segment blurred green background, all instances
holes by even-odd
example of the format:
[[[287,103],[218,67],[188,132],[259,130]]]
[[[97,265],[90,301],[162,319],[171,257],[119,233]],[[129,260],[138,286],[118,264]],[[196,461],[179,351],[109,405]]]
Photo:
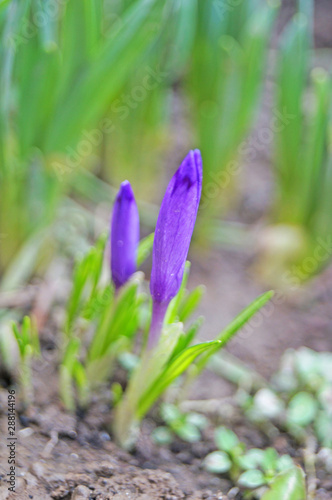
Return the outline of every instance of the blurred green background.
[[[144,232],[152,231],[166,181],[190,148],[201,148],[204,164],[204,187],[195,238],[198,249],[218,244],[252,246],[255,253],[255,276],[273,286],[287,269],[309,269],[302,273],[304,281],[327,265],[332,254],[331,139],[331,86],[329,58],[322,49],[315,50],[313,35],[314,3],[310,0],[281,3],[271,0],[73,0],[1,0],[0,5],[1,46],[0,51],[0,269],[2,290],[14,289],[36,273],[43,273],[55,252],[72,256],[82,251],[86,237],[94,238],[107,223],[112,200],[120,182],[129,178],[138,199]],[[266,167],[273,179],[268,208],[249,217],[244,210],[239,188],[243,182],[243,164],[255,162],[263,145]],[[266,100],[266,82],[274,82],[268,89],[269,107],[267,125],[260,129],[260,142],[250,140]],[[329,249],[321,250],[322,240]],[[258,236],[255,225],[258,221],[260,229]]]

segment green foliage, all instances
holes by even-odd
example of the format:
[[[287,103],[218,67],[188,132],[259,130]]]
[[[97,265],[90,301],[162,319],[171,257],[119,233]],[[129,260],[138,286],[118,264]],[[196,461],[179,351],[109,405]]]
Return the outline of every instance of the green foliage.
[[[215,433],[215,440],[217,445],[219,449],[224,451],[228,453],[234,453],[234,456],[238,454],[239,449],[242,450],[242,446],[234,432],[224,427],[219,427]]]
[[[146,295],[139,289],[143,279],[141,273],[136,273],[128,283],[116,295],[112,285],[105,278],[105,270],[103,265],[105,246],[107,239],[103,234],[98,241],[76,265],[73,274],[73,284],[67,307],[64,329],[64,342],[62,362],[60,368],[60,392],[65,406],[71,410],[75,409],[75,385],[77,389],[79,404],[83,406],[87,404],[92,389],[106,381],[114,369],[116,360],[127,351],[132,349],[135,341],[136,334],[141,328],[145,328],[142,311],[146,302]],[[140,263],[148,256],[151,250],[151,235],[139,244],[138,255]]]
[[[75,325],[75,320],[81,314],[86,317],[94,317],[96,309],[100,306],[101,298],[104,293],[104,300],[106,295],[112,296],[114,291],[109,288],[104,289],[101,295],[99,289],[97,293],[97,286],[100,280],[101,276],[104,254],[104,250],[106,242],[106,235],[100,238],[96,246],[91,248],[89,252],[76,264],[73,275],[73,281],[71,293],[68,301],[65,330],[69,336]]]
[[[24,316],[21,327],[20,329],[16,323],[12,323],[12,331],[18,347],[19,353],[20,364],[18,368],[19,378],[22,391],[22,396],[24,404],[26,404],[31,401],[32,397],[31,362],[34,357],[39,357],[40,353],[39,337],[38,332],[33,322],[29,316]]]
[[[317,412],[318,406],[317,402],[311,394],[304,392],[299,392],[295,394],[289,402],[287,417],[288,424],[291,426],[293,425],[298,426],[305,427],[310,424],[311,424],[314,419]]]
[[[139,247],[138,248],[137,261],[137,265],[138,267],[145,261],[152,251],[152,249],[154,238],[154,233],[150,233],[147,237],[140,241]]]
[[[165,327],[158,345],[153,350],[147,350],[143,352],[139,364],[133,373],[131,377],[123,398],[117,406],[115,415],[114,430],[117,441],[123,446],[129,448],[133,445],[138,424],[158,398],[162,395],[172,382],[180,376],[195,360],[198,356],[212,348],[219,342],[207,342],[187,347],[174,356],[179,339],[183,333],[183,328],[181,323],[174,323]]]
[[[20,354],[21,360],[31,357],[33,355],[39,355],[40,353],[39,338],[38,333],[29,316],[25,316],[22,322],[21,331],[18,327],[14,322],[12,325],[13,332],[18,345]]]
[[[185,287],[190,267],[188,262],[180,292],[171,303],[166,324],[166,332],[154,356],[147,352],[144,345],[138,356],[133,353],[138,332],[146,332],[151,320],[150,305],[143,290],[143,274],[138,272],[116,293],[106,277],[103,263],[106,240],[106,236],[101,236],[99,240],[76,265],[73,274],[73,285],[67,305],[64,329],[62,361],[60,367],[60,393],[65,406],[71,410],[75,409],[77,399],[81,407],[88,403],[91,390],[108,380],[118,362],[127,370],[130,380],[129,387],[122,398],[122,388],[117,384],[113,385],[114,402],[119,406],[118,414],[125,410],[127,400],[131,411],[120,423],[121,428],[133,415],[140,420],[152,405],[175,379],[202,353],[218,342],[206,343],[195,346],[190,346],[202,322],[200,318],[188,326],[188,330],[184,332],[181,320],[187,320],[197,306],[202,293],[201,287],[189,294]],[[138,264],[142,263],[152,250],[153,234],[141,241],[138,250]]]
[[[277,475],[271,484],[271,489],[263,495],[262,500],[278,500],[282,498],[284,500],[307,500],[305,484],[304,473],[302,469],[298,467],[293,467],[292,469],[288,470]]]
[[[271,298],[272,294],[268,292],[258,299],[240,314],[231,324],[216,340],[192,345],[201,322],[200,318],[186,329],[179,321],[184,304],[188,304],[187,300],[191,300],[192,294],[187,294],[185,288],[188,278],[189,266],[188,262],[182,284],[177,296],[170,303],[166,316],[164,329],[158,345],[153,349],[143,351],[138,364],[131,374],[130,379],[122,400],[117,405],[115,413],[114,431],[117,441],[124,447],[130,448],[134,442],[139,423],[156,401],[162,396],[169,386],[187,370],[191,368],[189,378],[190,382],[198,375],[205,366],[210,357],[225,345],[248,320],[255,313]],[[163,430],[163,439],[167,439],[166,434]],[[189,382],[187,378],[185,385]]]
[[[331,369],[332,357],[330,353],[319,353],[304,347],[296,351],[286,352],[281,363],[281,368],[274,378],[274,383],[278,394],[285,402],[286,412],[280,414],[279,418],[284,421],[287,428],[297,439],[304,440],[310,428],[315,433],[318,439],[323,446],[332,448],[332,406],[330,397],[332,386]]]
[[[243,442],[240,441],[234,432],[224,427],[220,427],[215,430],[215,440],[218,450],[211,453],[204,459],[204,466],[209,472],[219,474],[227,474],[237,484],[246,490],[254,490],[262,486],[273,485],[279,473],[286,471],[292,471],[295,467],[293,461],[289,455],[284,455],[280,457],[274,448],[268,448],[265,450],[252,448],[248,450]]]
[[[191,443],[200,441],[202,437],[201,432],[208,426],[208,419],[203,415],[195,412],[185,413],[181,412],[179,408],[176,405],[168,403],[162,403],[160,407],[160,415],[167,426],[160,426],[155,429],[152,434],[153,439],[159,444],[168,444],[173,441],[173,436],[175,435],[187,442]]]
[[[72,411],[74,411],[76,407],[75,396],[73,385],[74,380],[78,386],[78,381],[76,377],[76,369],[79,364],[78,355],[79,357],[80,341],[78,338],[71,338],[66,347],[62,361],[59,371],[59,384],[60,394],[63,402],[66,408]],[[81,405],[83,402],[81,399],[80,401]]]
[[[280,285],[288,288],[294,285],[299,285],[326,266],[331,257],[331,248],[324,242],[329,242],[332,233],[331,202],[330,192],[332,187],[331,156],[331,122],[332,88],[331,77],[323,68],[315,67],[310,74],[312,41],[312,16],[313,2],[309,0],[305,2],[299,2],[300,10],[286,27],[277,57],[277,75],[274,114],[274,125],[272,129],[275,137],[274,162],[276,181],[276,197],[271,218],[275,226],[268,229],[264,234],[262,273],[265,280],[274,283],[284,280]]]
[[[212,355],[222,348],[251,317],[273,296],[270,291],[260,297],[249,306],[213,341],[194,343],[203,318],[191,319],[201,299],[204,289],[200,286],[190,292],[186,288],[191,263],[186,263],[182,284],[178,293],[169,305],[159,343],[152,349],[147,346],[146,338],[151,321],[151,303],[145,291],[147,287],[143,273],[138,271],[118,290],[114,290],[109,278],[109,262],[105,266],[106,235],[102,235],[97,242],[76,264],[73,271],[72,286],[66,305],[60,348],[59,380],[60,396],[66,408],[73,412],[77,406],[84,407],[89,403],[92,392],[109,382],[117,366],[121,366],[126,371],[127,383],[123,386],[113,376],[111,390],[114,409],[113,430],[115,438],[121,446],[130,447],[134,444],[139,423],[156,402],[165,395],[166,390],[190,368],[194,367],[189,380],[198,375]],[[168,431],[189,442],[193,442],[199,439],[206,422],[203,416],[194,413],[182,414],[175,405],[162,405],[162,417],[168,427],[156,431],[158,441],[167,440]],[[29,370],[31,355],[38,352],[37,335],[29,319],[25,318],[20,332],[15,324],[13,330],[20,352],[22,364]],[[139,243],[138,262],[142,263],[152,249],[153,234]],[[31,378],[25,377],[24,382],[28,383]],[[180,383],[177,389],[183,390]]]
[[[296,351],[290,350],[285,353],[281,361],[281,366],[278,372],[273,375],[271,384],[266,383],[257,390],[250,392],[252,388],[243,386],[238,394],[238,401],[243,408],[247,417],[264,429],[264,423],[271,422],[289,433],[302,443],[306,441],[308,434],[314,434],[322,446],[332,448],[332,407],[330,398],[332,387],[331,369],[332,357],[330,353],[324,352],[320,353],[303,347]]]
[[[230,6],[211,0],[203,2],[196,0],[190,1],[168,1],[163,12],[163,19],[167,29],[160,31],[160,18],[151,16],[160,35],[147,51],[146,64],[140,68],[132,67],[127,85],[108,113],[114,124],[114,131],[108,139],[108,148],[115,160],[115,165],[121,165],[121,174],[113,170],[113,180],[122,180],[123,176],[134,178],[133,168],[139,168],[140,174],[136,181],[139,192],[151,197],[151,162],[158,160],[158,155],[169,142],[170,130],[170,111],[173,95],[172,86],[180,81],[185,99],[189,97],[190,115],[195,143],[202,149],[205,168],[204,182],[208,183],[221,173],[238,154],[237,150],[251,123],[256,109],[261,85],[266,51],[276,10],[264,1],[251,0]],[[154,144],[153,157],[149,145]],[[131,148],[126,147],[129,141]]]
[[[143,0],[104,2],[93,0],[62,0],[58,2],[34,0],[14,0],[1,3],[0,16],[1,43],[0,58],[2,95],[0,101],[0,235],[1,239],[0,270],[5,269],[18,255],[26,241],[34,248],[35,237],[41,236],[40,248],[27,263],[30,273],[50,259],[55,233],[50,226],[56,217],[63,197],[84,183],[87,168],[113,184],[130,175],[141,198],[155,197],[157,178],[155,168],[172,139],[170,119],[175,85],[184,90],[184,99],[190,98],[191,123],[195,125],[194,133],[205,157],[206,172],[219,173],[234,156],[241,139],[248,130],[256,107],[267,45],[275,10],[263,1],[251,0],[227,9],[216,1]],[[93,183],[89,183],[86,195],[93,197]],[[204,175],[207,183],[210,175]]]
[[[233,184],[238,167],[236,163],[242,152],[240,145],[248,131],[256,110],[261,87],[264,63],[276,10],[270,2],[251,0],[230,5],[225,2],[208,1],[195,1],[197,12],[196,33],[187,76],[185,82],[189,91],[192,116],[197,145],[201,149],[204,160],[203,196],[204,208],[210,213],[216,210],[216,199],[209,199],[208,187],[212,182],[215,189],[219,189],[219,198],[225,200],[225,190],[230,186],[224,186],[224,171]]]
[[[102,156],[104,136],[109,136],[115,126],[106,111],[126,88],[130,77],[140,65],[148,64],[148,54],[153,44],[164,28],[163,4],[155,0],[111,3],[92,0],[64,0],[57,2],[34,0],[14,0],[3,4],[0,13],[1,44],[0,57],[2,95],[0,103],[0,233],[2,239],[0,261],[0,269],[6,268],[27,238],[50,225],[57,214],[56,210],[63,196],[68,190],[68,184],[79,182],[82,167],[94,168],[96,161],[96,155]],[[132,116],[128,123],[133,122],[143,130],[139,116]],[[30,266],[33,270],[41,258],[38,253]],[[54,238],[51,230],[48,238]],[[158,101],[153,107],[158,108]]]
[[[226,345],[231,338],[273,297],[274,293],[273,291],[268,291],[263,294],[257,298],[248,306],[221,332],[217,338],[220,342],[222,346]],[[214,354],[220,349],[216,345],[215,349],[207,353],[202,357],[197,365],[196,371],[200,372],[203,370],[213,354]]]

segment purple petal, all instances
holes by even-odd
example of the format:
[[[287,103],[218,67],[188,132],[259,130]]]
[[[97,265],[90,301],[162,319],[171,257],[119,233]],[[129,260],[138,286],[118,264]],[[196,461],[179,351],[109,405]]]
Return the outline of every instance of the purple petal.
[[[139,215],[133,191],[129,182],[125,180],[121,185],[117,196],[114,205],[111,226],[111,234],[110,238],[111,244],[111,267],[112,279],[117,289],[122,286],[136,270],[136,265],[137,251],[139,239]]]
[[[202,161],[200,151],[195,150],[189,152],[168,185],[160,210],[156,227],[153,250],[153,259],[150,286],[151,294],[155,302],[169,302],[177,293],[181,284],[186,260],[195,223],[202,189]]]

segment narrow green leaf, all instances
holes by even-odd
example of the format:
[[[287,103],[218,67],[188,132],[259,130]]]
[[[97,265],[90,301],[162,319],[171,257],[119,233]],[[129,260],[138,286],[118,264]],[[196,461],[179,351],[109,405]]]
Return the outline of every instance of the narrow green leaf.
[[[48,134],[45,147],[47,151],[52,152],[60,150],[64,151],[67,147],[76,143],[85,127],[91,127],[91,124],[101,117],[106,105],[115,97],[128,75],[128,69],[133,63],[137,64],[144,56],[145,52],[157,34],[147,30],[147,24],[153,9],[160,11],[163,7],[155,0],[141,0],[136,2],[128,10],[123,17],[120,29],[112,34],[96,56],[93,66],[88,71],[84,71],[76,85],[71,87],[63,102],[56,109]],[[89,99],[91,95],[95,96],[94,100]]]
[[[84,307],[87,313],[91,313],[90,309],[97,306],[96,302],[97,288],[100,278],[102,270],[104,255],[104,250],[107,239],[107,235],[102,235],[98,240],[95,246],[90,249],[87,253],[75,266],[71,294],[68,302],[67,311],[66,332],[69,333],[74,323],[75,319]],[[112,290],[108,289],[108,293],[101,298],[111,302],[112,294]]]
[[[31,321],[29,316],[25,316],[23,319],[21,329],[21,335],[24,346],[28,346],[30,344],[31,336]]]
[[[268,291],[260,296],[256,299],[246,308],[225,328],[217,338],[221,342],[216,345],[214,349],[212,349],[203,356],[202,357],[197,364],[197,374],[201,372],[205,366],[211,356],[221,348],[225,346],[229,341],[249,320],[255,314],[273,297],[274,293],[273,291]]]
[[[73,369],[75,365],[77,357],[80,347],[81,343],[79,339],[77,338],[71,338],[68,343],[63,357],[62,364],[66,369],[71,376],[73,375]]]
[[[140,267],[143,262],[147,259],[150,254],[151,253],[154,239],[154,232],[147,236],[147,237],[140,241],[138,248],[137,255],[137,267]]]
[[[117,441],[124,447],[128,448],[132,445],[138,421],[143,417],[145,413],[139,413],[140,401],[146,390],[149,395],[152,387],[155,385],[155,381],[162,377],[170,357],[181,333],[182,323],[177,323],[164,328],[161,338],[157,346],[153,349],[144,352],[142,356],[139,364],[132,375],[124,396],[117,406],[114,422],[114,430]],[[153,395],[151,405],[156,400]]]
[[[168,63],[171,67],[173,73],[175,71],[181,73],[186,66],[194,45],[197,17],[197,0],[188,1],[186,0],[181,0],[174,5],[177,10],[174,14],[176,25],[176,30],[172,41],[173,43],[173,49],[168,59]]]
[[[165,324],[171,324],[179,320],[179,309],[184,296],[186,291],[186,286],[188,281],[190,270],[191,264],[188,260],[186,262],[182,282],[179,290],[176,296],[173,298],[168,307],[165,319]]]
[[[179,309],[179,320],[184,323],[191,315],[196,309],[200,303],[203,296],[205,292],[205,287],[201,285],[195,288],[183,301]]]
[[[0,290],[7,291],[15,289],[27,282],[33,271],[36,267],[36,264],[44,247],[49,244],[52,227],[50,227],[44,230],[41,230],[31,235],[23,244],[19,249],[19,251],[14,255],[1,280]]]
[[[21,334],[18,329],[17,324],[13,322],[12,325],[12,330],[14,335],[19,349],[20,355],[23,360],[24,357],[25,347],[22,339]]]
[[[209,352],[210,351],[220,344],[220,341],[215,341],[202,343],[188,348],[183,352],[181,353],[171,362],[148,390],[140,399],[137,409],[137,414],[139,418],[142,418],[153,404],[173,381],[177,378],[194,362],[197,357],[205,352]]]
[[[111,344],[116,341],[121,337],[132,338],[138,329],[139,315],[139,307],[141,300],[138,296],[138,287],[142,276],[135,276],[121,290],[119,295],[111,307],[107,308],[107,302],[103,315],[101,315],[100,320],[89,350],[89,362],[103,356],[107,352]]]
[[[95,246],[96,251],[94,260],[93,264],[93,268],[91,272],[93,284],[92,287],[91,296],[95,291],[97,286],[101,275],[104,258],[105,247],[108,239],[108,233],[101,235],[98,240]]]
[[[172,356],[174,358],[187,348],[192,343],[196,336],[198,331],[202,324],[204,319],[203,317],[199,317],[189,328],[187,332],[183,332],[180,336],[176,347]]]
[[[79,401],[82,406],[84,406],[87,404],[89,392],[89,383],[86,371],[83,365],[77,360],[76,361],[73,367],[73,377],[77,385]]]

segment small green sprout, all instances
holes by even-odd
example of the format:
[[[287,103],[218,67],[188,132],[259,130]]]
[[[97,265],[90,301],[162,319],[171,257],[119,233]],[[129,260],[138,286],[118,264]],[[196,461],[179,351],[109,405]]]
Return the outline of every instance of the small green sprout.
[[[204,468],[211,473],[226,474],[239,486],[247,490],[253,490],[271,484],[278,474],[295,467],[293,460],[289,455],[284,455],[280,457],[274,448],[268,448],[265,450],[255,448],[248,450],[243,442],[241,442],[233,431],[224,427],[220,427],[215,430],[215,440],[218,450],[211,453],[204,459]]]
[[[64,405],[72,412],[75,408],[75,385],[77,390],[77,397],[80,406],[86,406],[92,390],[106,381],[110,376],[115,366],[116,360],[127,353],[129,356],[138,330],[145,328],[143,311],[145,308],[146,296],[140,289],[142,282],[142,273],[137,273],[115,294],[114,287],[104,279],[104,254],[107,238],[103,234],[97,242],[81,260],[76,265],[73,276],[73,284],[67,308],[67,314],[64,328],[63,351],[63,356],[60,368],[60,392]],[[150,254],[153,239],[149,236],[142,240],[138,248],[138,258],[140,263]]]
[[[309,428],[315,434],[322,446],[332,448],[332,402],[331,398],[332,386],[331,368],[332,364],[332,354],[325,352],[319,353],[307,348],[303,347],[296,351],[287,351],[282,359],[280,371],[274,377],[273,381],[280,397],[286,402],[286,413],[282,415],[284,423],[288,431],[301,441],[305,441]]]
[[[323,447],[332,448],[332,378],[331,374],[332,354],[328,352],[317,352],[302,346],[299,350],[287,350],[283,355],[278,372],[273,375],[270,383],[261,378],[258,385],[246,384],[242,372],[238,377],[233,374],[238,372],[238,361],[231,358],[227,360],[229,368],[221,370],[218,363],[210,364],[217,373],[240,386],[237,395],[237,401],[247,417],[264,431],[272,430],[273,425],[289,433],[302,444],[307,440],[308,431],[316,435],[319,442]]]
[[[22,391],[22,398],[25,405],[32,400],[32,383],[31,362],[34,357],[39,357],[40,353],[40,349],[38,332],[34,323],[29,316],[24,316],[21,327],[20,329],[17,324],[13,322],[12,325],[12,330],[18,346],[20,360],[19,373],[19,378]]]
[[[78,399],[80,406],[86,406],[88,395],[88,382],[85,367],[79,362],[79,355],[81,343],[78,338],[73,338],[68,341],[59,371],[59,385],[60,395],[65,406],[69,411],[74,411],[76,407],[74,387],[72,383],[76,384],[78,395]]]
[[[153,431],[152,436],[155,442],[159,444],[168,444],[172,442],[174,438],[174,435],[187,442],[192,443],[200,441],[202,437],[202,431],[208,426],[208,420],[204,415],[194,412],[186,413],[182,413],[176,405],[168,403],[163,403],[160,408],[160,413],[161,417],[166,424],[166,426],[159,426]]]
[[[257,404],[257,392],[249,408],[249,413],[253,411],[256,415],[260,413],[261,419],[272,419],[274,423],[286,430],[301,442],[305,442],[309,429],[316,435],[322,446],[332,448],[332,404],[331,400],[332,386],[332,379],[331,375],[332,357],[331,353],[319,353],[304,347],[297,351],[287,350],[281,361],[281,368],[273,377],[271,388],[266,390],[273,392],[275,398],[279,403],[278,410],[271,416],[262,413]]]

